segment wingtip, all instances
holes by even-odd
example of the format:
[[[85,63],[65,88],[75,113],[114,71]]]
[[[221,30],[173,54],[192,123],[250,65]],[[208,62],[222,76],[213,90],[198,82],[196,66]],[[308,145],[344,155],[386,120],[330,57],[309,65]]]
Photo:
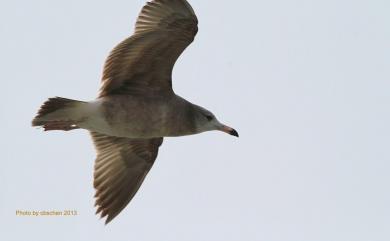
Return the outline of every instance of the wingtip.
[[[111,220],[106,219],[104,225],[107,226]]]
[[[113,219],[113,217],[111,216],[107,216],[107,219],[105,221],[105,226],[109,224]]]

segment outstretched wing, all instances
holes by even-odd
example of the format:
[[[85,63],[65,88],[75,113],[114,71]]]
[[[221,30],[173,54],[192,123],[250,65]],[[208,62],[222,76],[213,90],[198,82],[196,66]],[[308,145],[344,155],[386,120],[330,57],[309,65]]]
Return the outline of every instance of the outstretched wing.
[[[186,0],[153,0],[145,5],[140,13],[135,26],[135,33],[114,48],[107,59],[104,67],[100,97],[113,94],[152,95],[160,95],[172,92],[171,76],[173,67],[178,57],[193,40],[198,30],[197,25],[197,18],[192,8]]]
[[[162,144],[163,138],[143,139],[133,139],[108,136],[94,132],[90,132],[97,151],[97,157],[95,162],[94,179],[94,186],[96,190],[95,199],[96,197],[97,214],[101,212],[101,217],[107,217],[106,224],[118,215],[126,206],[134,196],[142,183],[145,177],[151,168],[157,156],[159,146]]]

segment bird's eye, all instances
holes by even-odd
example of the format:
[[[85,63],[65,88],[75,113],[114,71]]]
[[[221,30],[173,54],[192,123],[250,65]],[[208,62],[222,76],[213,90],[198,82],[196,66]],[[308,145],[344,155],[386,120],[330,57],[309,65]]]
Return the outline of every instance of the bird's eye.
[[[214,118],[213,117],[209,115],[206,115],[207,120],[210,121]]]

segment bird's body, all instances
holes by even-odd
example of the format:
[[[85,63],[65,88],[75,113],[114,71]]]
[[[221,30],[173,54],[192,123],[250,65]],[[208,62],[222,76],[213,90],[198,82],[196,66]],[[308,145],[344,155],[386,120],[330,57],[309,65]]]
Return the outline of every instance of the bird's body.
[[[173,67],[177,59],[184,50],[193,40],[198,30],[197,25],[198,21],[192,8],[186,0],[153,0],[144,6],[137,20],[134,34],[116,46],[107,58],[104,68],[100,93],[97,99],[89,102],[73,100],[59,97],[51,98],[44,103],[32,123],[33,126],[40,126],[47,130],[60,130],[67,131],[80,128],[88,130],[91,134],[97,153],[97,157],[95,161],[94,182],[97,211],[103,217],[107,216],[106,224],[114,218],[123,210],[136,193],[154,162],[164,137],[184,136],[212,130],[220,130],[238,137],[238,133],[234,129],[220,123],[210,111],[189,102],[175,94],[172,88],[171,76]]]
[[[78,127],[89,130],[112,136],[132,138],[143,138],[185,136],[184,135],[196,134],[198,130],[194,121],[194,109],[193,104],[176,95],[173,94],[168,96],[160,96],[143,98],[139,96],[121,95],[106,96],[90,102],[84,102],[74,106],[74,110],[78,109],[79,116],[74,122]],[[182,125],[178,125],[174,123],[182,123]]]

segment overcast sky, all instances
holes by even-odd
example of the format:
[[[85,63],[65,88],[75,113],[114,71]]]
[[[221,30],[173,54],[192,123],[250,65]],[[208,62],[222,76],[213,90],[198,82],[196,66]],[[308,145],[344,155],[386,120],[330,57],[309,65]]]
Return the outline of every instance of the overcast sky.
[[[341,0],[313,1],[302,0],[190,1],[199,19],[199,32],[194,42],[179,59],[173,74],[175,92],[193,102],[212,110],[221,121],[234,127],[241,134],[239,139],[217,132],[178,138],[166,138],[155,164],[135,198],[117,218],[107,226],[95,215],[92,180],[95,152],[87,132],[83,130],[68,132],[45,132],[31,127],[30,123],[41,103],[49,97],[58,96],[89,101],[96,98],[104,60],[112,47],[132,33],[135,19],[144,2],[140,0],[84,1],[21,0],[9,1],[3,0],[0,4],[1,121],[2,125],[0,183],[0,239],[14,241],[36,240],[45,241],[93,240],[176,241],[236,241],[240,240],[271,241],[390,241],[390,110],[390,1]],[[77,210],[78,215],[71,217],[17,217],[15,210],[69,210]]]

